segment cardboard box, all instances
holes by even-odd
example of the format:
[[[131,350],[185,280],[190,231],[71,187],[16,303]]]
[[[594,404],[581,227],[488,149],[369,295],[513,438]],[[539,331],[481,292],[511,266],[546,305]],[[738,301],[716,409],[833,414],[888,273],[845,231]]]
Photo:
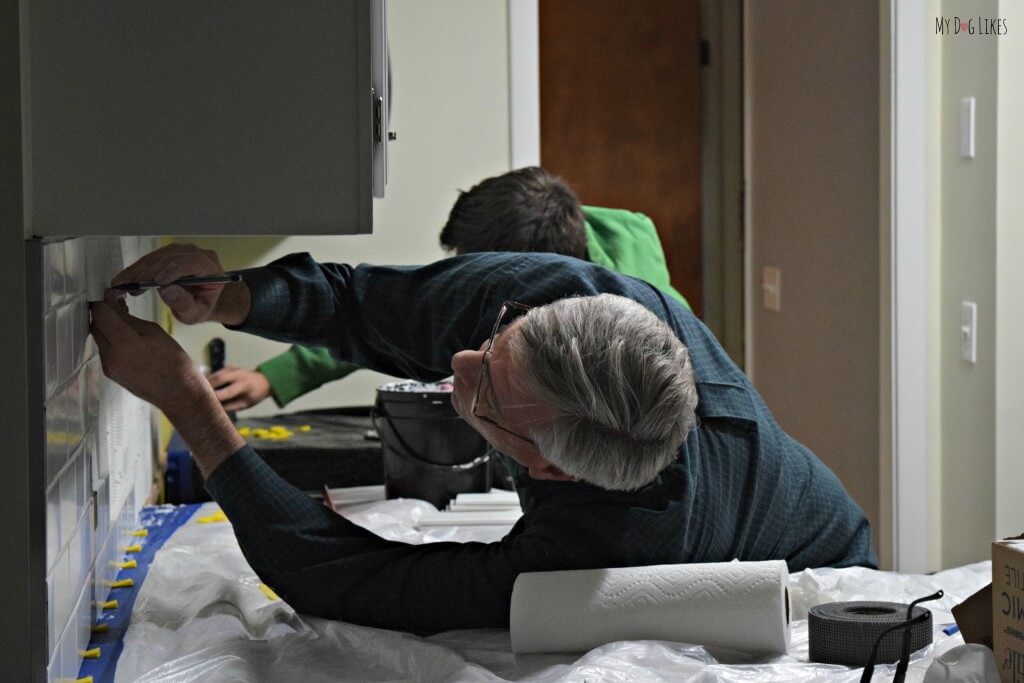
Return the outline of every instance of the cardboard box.
[[[981,644],[993,650],[993,635],[992,584],[990,583],[963,602],[953,608],[952,613],[966,643],[972,643]]]
[[[1002,683],[1024,683],[1024,539],[1019,538],[993,542],[992,548],[992,591],[993,649],[999,668]]]

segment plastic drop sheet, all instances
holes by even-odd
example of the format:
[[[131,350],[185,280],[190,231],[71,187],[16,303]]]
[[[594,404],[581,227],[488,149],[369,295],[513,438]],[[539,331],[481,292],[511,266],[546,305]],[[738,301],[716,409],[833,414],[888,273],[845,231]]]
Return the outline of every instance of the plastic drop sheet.
[[[991,580],[990,563],[984,562],[926,576],[897,574],[858,568],[809,570],[789,576],[794,621],[788,654],[760,659],[726,651],[711,651],[698,645],[660,641],[625,641],[606,644],[581,655],[546,654],[512,655],[509,631],[495,629],[452,631],[427,638],[299,615],[266,591],[245,561],[228,523],[198,523],[198,518],[217,512],[211,503],[201,509],[160,549],[138,596],[115,676],[116,683],[217,682],[313,683],[343,681],[522,681],[531,683],[688,681],[859,681],[861,669],[808,663],[807,609],[816,604],[844,600],[908,601],[943,588],[945,597],[928,605],[933,612],[934,644],[914,654],[906,681],[921,681],[933,657],[963,642],[961,635],[946,636],[941,629],[953,622],[951,608]],[[415,520],[433,507],[419,501],[399,500],[353,506],[345,516],[386,538],[414,543],[500,539],[508,529],[489,527],[416,529]],[[895,666],[877,666],[874,680],[891,680]]]

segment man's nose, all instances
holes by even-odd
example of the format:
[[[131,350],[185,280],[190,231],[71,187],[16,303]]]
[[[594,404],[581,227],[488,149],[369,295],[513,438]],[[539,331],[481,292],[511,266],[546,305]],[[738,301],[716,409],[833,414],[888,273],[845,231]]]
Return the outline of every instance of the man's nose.
[[[451,366],[454,373],[464,378],[475,374],[479,369],[482,363],[482,358],[483,352],[476,350],[464,350],[454,354],[452,358]]]

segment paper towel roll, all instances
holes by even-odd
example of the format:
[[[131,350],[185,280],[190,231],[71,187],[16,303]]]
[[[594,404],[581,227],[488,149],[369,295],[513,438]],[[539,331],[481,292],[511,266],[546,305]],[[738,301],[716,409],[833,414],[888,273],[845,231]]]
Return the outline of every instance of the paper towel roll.
[[[525,573],[519,575],[513,589],[510,617],[512,646],[515,653],[562,652],[583,652],[606,643],[623,640],[665,640],[720,647],[754,653],[784,654],[789,644],[789,606],[787,565],[779,561],[643,566],[626,568]]]

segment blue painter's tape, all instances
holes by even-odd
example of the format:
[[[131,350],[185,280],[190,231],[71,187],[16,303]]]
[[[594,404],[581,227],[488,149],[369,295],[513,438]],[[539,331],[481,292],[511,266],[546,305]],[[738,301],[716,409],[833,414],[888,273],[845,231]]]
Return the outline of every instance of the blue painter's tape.
[[[96,625],[107,625],[108,631],[93,634],[87,649],[100,648],[100,658],[84,660],[79,673],[79,678],[92,676],[94,683],[113,683],[117,661],[123,648],[123,639],[129,624],[136,596],[144,581],[156,553],[171,535],[193,515],[201,504],[178,506],[156,506],[143,508],[140,514],[140,525],[148,531],[140,552],[130,555],[137,563],[137,568],[123,569],[117,574],[117,580],[130,578],[134,580],[134,587],[115,589],[111,592],[111,598],[116,598],[119,604],[117,610],[98,610]]]

